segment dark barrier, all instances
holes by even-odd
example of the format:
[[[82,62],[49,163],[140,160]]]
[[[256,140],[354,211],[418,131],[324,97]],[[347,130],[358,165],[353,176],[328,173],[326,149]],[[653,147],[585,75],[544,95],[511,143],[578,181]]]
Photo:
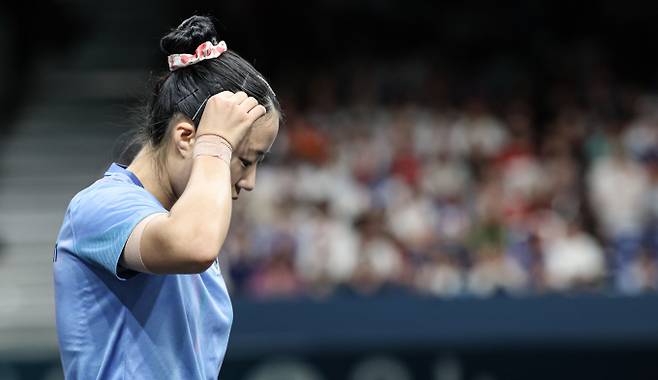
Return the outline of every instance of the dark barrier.
[[[556,296],[518,298],[462,299],[444,300],[404,296],[361,298],[356,297],[336,298],[326,301],[301,300],[256,302],[238,300],[233,302],[235,318],[229,349],[232,358],[278,352],[282,350],[299,352],[337,350],[343,347],[368,348],[396,347],[402,345],[441,347],[480,348],[486,347],[496,349],[514,346],[533,346],[546,348],[565,345],[610,345],[619,346],[658,345],[658,295],[632,297],[579,295],[570,297]]]
[[[402,295],[370,298],[337,297],[326,300],[233,301],[235,319],[226,359],[222,371],[222,380],[421,380],[658,379],[658,296],[610,297],[589,295],[516,298],[462,299],[444,300]],[[54,353],[50,360],[11,362],[0,361],[0,378],[9,374],[11,379],[57,380],[58,359]]]
[[[408,380],[415,379],[459,380],[500,379],[613,379],[658,378],[658,296],[623,297],[579,295],[523,298],[462,299],[444,300],[404,296],[365,298],[335,298],[328,301],[299,300],[264,302],[234,301],[235,321],[222,376],[227,379],[267,380],[299,379]]]

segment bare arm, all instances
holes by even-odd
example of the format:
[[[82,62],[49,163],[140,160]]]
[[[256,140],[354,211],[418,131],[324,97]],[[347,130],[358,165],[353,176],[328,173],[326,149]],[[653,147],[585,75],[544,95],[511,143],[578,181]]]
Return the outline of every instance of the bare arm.
[[[163,274],[168,273],[196,273],[205,271],[216,258],[225,239],[228,231],[232,209],[230,166],[219,158],[211,156],[197,156],[194,160],[189,180],[183,193],[173,206],[168,214],[160,214],[142,221],[134,230],[142,227],[141,236],[130,237],[126,247],[135,246],[140,248],[125,252],[122,264],[131,269]],[[237,146],[255,120],[265,113],[265,108],[261,106],[252,98],[247,98],[246,94],[224,92],[209,98],[197,132],[198,136],[211,133],[221,135],[233,146]],[[131,239],[139,239],[136,246]],[[143,264],[142,268],[134,264],[139,262]],[[135,260],[135,254],[139,255],[139,261]]]
[[[205,271],[212,263],[218,254],[228,231],[232,209],[229,166],[220,159],[210,156],[200,156],[195,158],[188,184],[184,192],[171,209],[169,214],[156,217],[145,227],[140,243],[141,259],[148,270],[154,273],[193,273]]]

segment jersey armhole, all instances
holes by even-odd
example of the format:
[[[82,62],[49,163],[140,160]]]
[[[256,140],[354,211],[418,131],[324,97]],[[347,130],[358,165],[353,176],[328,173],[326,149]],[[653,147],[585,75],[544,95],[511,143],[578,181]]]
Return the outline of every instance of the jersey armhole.
[[[141,251],[141,242],[144,231],[151,221],[160,216],[169,214],[165,212],[156,212],[148,215],[138,222],[132,230],[122,250],[118,265],[126,270],[144,273],[153,273],[153,271],[146,267],[143,261]]]

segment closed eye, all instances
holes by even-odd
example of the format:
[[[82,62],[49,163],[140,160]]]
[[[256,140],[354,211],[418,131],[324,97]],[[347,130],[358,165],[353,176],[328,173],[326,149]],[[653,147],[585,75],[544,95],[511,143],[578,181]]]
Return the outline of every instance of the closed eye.
[[[245,159],[240,158],[241,164],[245,168],[250,166],[254,163],[250,161]]]

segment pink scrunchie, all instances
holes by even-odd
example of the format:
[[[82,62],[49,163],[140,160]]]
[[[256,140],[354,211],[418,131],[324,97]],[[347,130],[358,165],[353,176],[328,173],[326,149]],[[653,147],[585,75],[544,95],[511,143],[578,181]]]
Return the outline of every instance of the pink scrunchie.
[[[217,45],[213,45],[211,41],[206,41],[197,47],[194,54],[173,54],[168,56],[169,71],[171,71],[194,64],[203,60],[219,57],[224,52],[228,49],[225,41],[220,41]]]

